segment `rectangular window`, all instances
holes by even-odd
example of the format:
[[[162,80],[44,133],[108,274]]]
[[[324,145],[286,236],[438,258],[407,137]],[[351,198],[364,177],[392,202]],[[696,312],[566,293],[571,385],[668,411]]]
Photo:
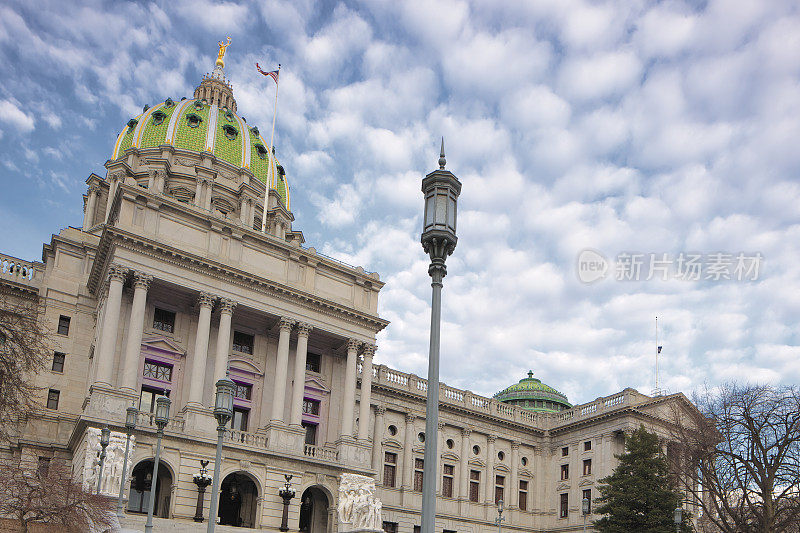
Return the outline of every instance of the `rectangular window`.
[[[67,316],[62,315],[59,317],[57,333],[61,335],[68,335],[70,326],[71,318]]]
[[[560,505],[559,518],[568,518],[568,493],[562,493],[560,496]]]
[[[319,416],[320,412],[320,406],[321,402],[318,400],[308,399],[304,399],[303,402],[302,410],[304,414],[307,414]]]
[[[413,490],[418,492],[422,492],[423,483],[424,465],[424,460],[419,458],[415,458],[414,465],[414,469]]]
[[[524,480],[520,480],[519,485],[519,509],[524,511],[527,510],[528,481]]]
[[[495,482],[495,504],[497,504],[502,500],[504,500],[504,493],[505,477],[497,474]]]
[[[583,475],[586,476],[591,475],[592,469],[592,460],[590,459],[585,459],[587,460],[583,460]]]
[[[155,379],[164,381],[171,382],[172,370],[172,366],[161,363],[146,360],[143,369],[143,377]]]
[[[592,441],[585,441],[584,444],[584,451],[588,451],[592,450]]]
[[[562,457],[568,456],[569,452],[569,448],[567,447],[562,447]]]
[[[173,334],[174,330],[176,313],[156,307],[154,311],[153,328],[162,331]]]
[[[238,331],[234,331],[233,340],[233,350],[236,351],[252,355],[253,353],[254,340],[254,336],[249,334],[243,333]]]
[[[233,415],[231,419],[231,428],[235,430],[246,432],[248,427],[249,409],[235,408],[233,410]]]
[[[413,533],[421,533],[421,526],[417,525],[413,526]]]
[[[235,383],[236,387],[234,394],[235,397],[241,399],[246,400],[250,400],[252,395],[252,385],[249,384]]]
[[[302,426],[305,430],[305,444],[310,445],[316,445],[317,431],[318,425],[316,424],[306,422],[302,422]]]
[[[589,503],[588,510],[589,515],[591,513],[592,505],[591,489],[587,489],[583,490],[583,499],[587,499]]]
[[[49,470],[50,462],[50,458],[44,457],[39,457],[38,460],[37,472],[40,477],[47,477]]]
[[[567,464],[563,464],[560,468],[560,478],[563,482],[563,480],[568,480],[569,478],[569,465]]]
[[[59,401],[60,391],[52,389],[49,389],[48,393],[47,402],[47,408],[55,410],[58,409],[58,405]]]
[[[395,487],[396,479],[396,475],[397,453],[385,452],[384,467],[383,485],[389,487]]]
[[[383,529],[385,533],[397,533],[398,531],[398,524],[395,522],[390,522],[384,521],[382,525],[382,529]]]
[[[311,372],[320,373],[321,369],[321,355],[314,353],[308,353],[306,361],[306,370]]]
[[[56,372],[63,373],[64,367],[65,358],[65,354],[60,352],[55,352],[54,354],[52,366],[51,371]]]
[[[443,467],[442,492],[442,496],[452,498],[453,496],[454,469],[454,465],[444,464]]]
[[[140,395],[139,411],[144,412],[155,413],[156,399],[165,393],[169,397],[169,390],[157,389],[149,387],[143,386]]]
[[[479,502],[480,477],[480,471],[474,470],[470,470],[469,498],[471,502]]]

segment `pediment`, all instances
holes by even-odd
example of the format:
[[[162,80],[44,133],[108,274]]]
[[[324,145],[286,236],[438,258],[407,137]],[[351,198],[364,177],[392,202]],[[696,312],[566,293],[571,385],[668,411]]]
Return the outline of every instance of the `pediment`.
[[[594,481],[589,479],[583,479],[579,484],[579,486],[583,487],[584,486],[592,486],[594,485]]]
[[[520,469],[519,471],[519,475],[521,476],[528,477],[533,477],[533,474],[527,469]]]
[[[476,466],[481,468],[485,468],[486,464],[485,462],[479,459],[471,459],[468,464],[471,466]]]
[[[325,393],[330,394],[330,388],[323,382],[318,378],[314,377],[310,377],[306,376],[305,387],[318,390]]]
[[[164,336],[157,335],[144,338],[143,339],[141,344],[142,348],[151,350],[156,352],[167,353],[176,356],[184,356],[186,351],[173,340]]]
[[[240,370],[261,376],[263,375],[262,370],[253,362],[247,359],[243,358],[234,357],[229,359],[229,365],[232,369],[236,368],[236,369]]]
[[[457,462],[459,461],[459,456],[451,452],[445,452],[443,453],[442,454],[442,458],[446,460],[449,460]]]
[[[403,447],[401,443],[396,439],[390,438],[388,438],[383,441],[384,446],[392,448],[401,449]]]
[[[504,465],[495,465],[495,471],[509,473],[510,471],[508,467]]]
[[[571,488],[570,487],[569,483],[565,483],[561,482],[563,483],[559,483],[556,488],[559,491],[568,490]]]

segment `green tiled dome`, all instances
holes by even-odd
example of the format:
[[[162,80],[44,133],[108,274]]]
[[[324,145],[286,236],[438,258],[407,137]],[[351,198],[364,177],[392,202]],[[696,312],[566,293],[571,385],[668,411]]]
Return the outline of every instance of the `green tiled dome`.
[[[130,120],[121,131],[115,144],[111,160],[121,158],[129,148],[146,149],[170,144],[178,149],[211,153],[219,160],[249,171],[260,181],[278,192],[285,208],[290,209],[289,185],[282,166],[276,163],[275,175],[271,177],[268,145],[256,127],[251,127],[232,109],[208,103],[206,99],[192,98],[175,102],[170,99],[144,110],[142,114]]]
[[[533,371],[528,371],[528,377],[521,380],[516,384],[510,386],[494,395],[495,398],[504,403],[515,405],[527,410],[539,412],[558,412],[572,407],[565,395],[550,386],[543,383],[538,379],[533,377]]]

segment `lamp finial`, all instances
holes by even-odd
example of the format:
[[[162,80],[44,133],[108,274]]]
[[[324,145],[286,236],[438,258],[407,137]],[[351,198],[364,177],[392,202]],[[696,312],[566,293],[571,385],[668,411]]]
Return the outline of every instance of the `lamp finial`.
[[[444,148],[444,140],[442,136],[440,155],[438,162],[440,170],[444,170],[445,168],[446,162]]]

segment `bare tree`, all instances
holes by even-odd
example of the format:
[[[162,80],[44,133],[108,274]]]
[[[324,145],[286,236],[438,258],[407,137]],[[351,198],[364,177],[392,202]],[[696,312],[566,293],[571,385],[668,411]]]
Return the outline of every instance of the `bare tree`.
[[[0,292],[0,440],[7,440],[19,420],[37,407],[36,403],[40,390],[33,381],[34,374],[45,369],[47,363],[52,356],[48,332],[38,319],[38,301],[28,299],[14,299]]]
[[[694,401],[702,415],[690,420],[676,411],[673,439],[678,443],[671,454],[672,466],[683,489],[697,501],[703,512],[702,520],[710,529],[727,533],[782,533],[797,530],[800,519],[800,390],[796,387],[779,387],[756,385],[741,385],[733,383],[695,396]]]
[[[0,462],[0,515],[12,517],[18,522],[21,531],[27,532],[31,523],[43,523],[53,526],[55,530],[67,533],[81,533],[98,530],[102,531],[111,527],[113,520],[113,499],[94,493],[72,479],[70,471],[62,461],[53,461],[46,469],[33,467],[16,457]]]

